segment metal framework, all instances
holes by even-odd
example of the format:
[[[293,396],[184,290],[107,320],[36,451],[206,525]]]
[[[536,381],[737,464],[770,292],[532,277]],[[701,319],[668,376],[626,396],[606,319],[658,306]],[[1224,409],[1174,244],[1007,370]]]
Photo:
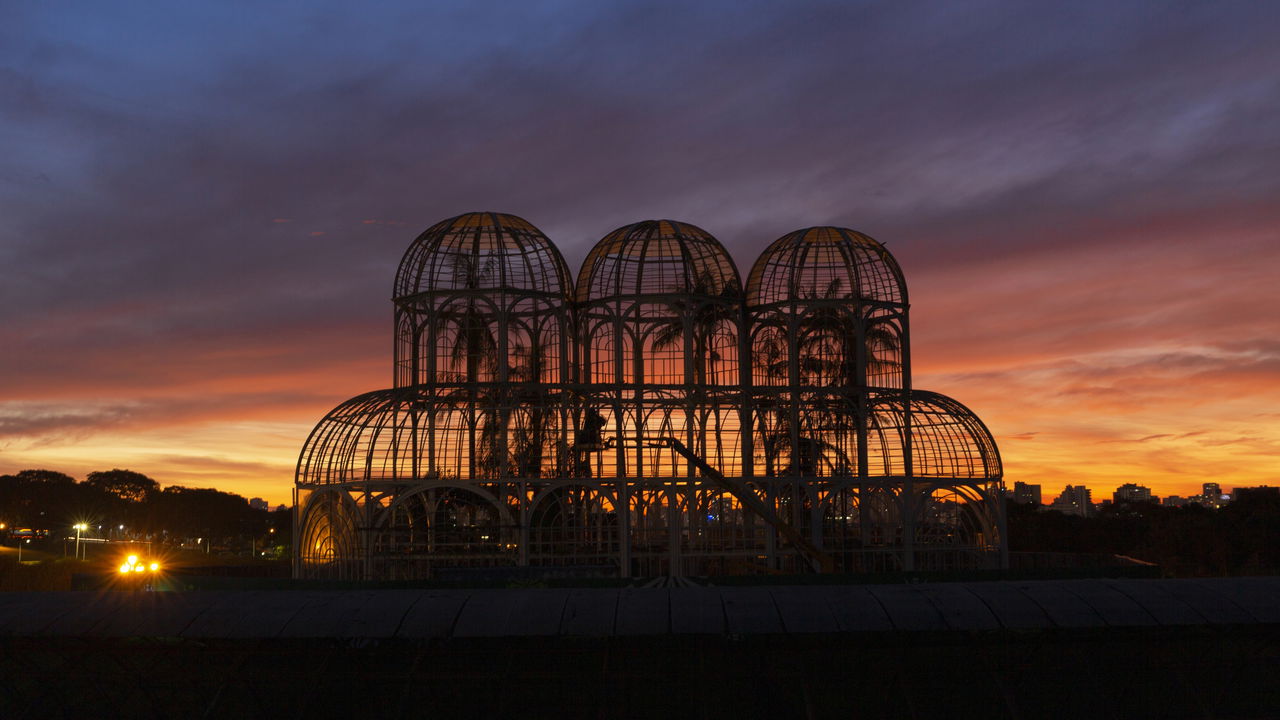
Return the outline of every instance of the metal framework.
[[[778,238],[757,260],[744,287],[734,263],[717,239],[694,225],[667,220],[638,222],[608,233],[589,253],[574,284],[558,248],[534,226],[512,214],[472,213],[442,221],[421,234],[407,250],[395,278],[394,387],[351,398],[323,417],[299,455],[295,494],[295,574],[304,578],[395,579],[559,575],[638,577],[820,571],[858,572],[1002,566],[1006,561],[1001,462],[995,443],[983,423],[958,401],[911,387],[907,290],[901,270],[884,246],[866,235],[837,227],[808,228]]]

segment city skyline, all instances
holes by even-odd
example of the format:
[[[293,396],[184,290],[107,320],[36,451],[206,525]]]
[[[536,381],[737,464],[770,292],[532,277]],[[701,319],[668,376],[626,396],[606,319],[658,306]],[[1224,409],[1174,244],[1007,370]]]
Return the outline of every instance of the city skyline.
[[[547,5],[491,12],[469,8],[308,9],[19,7],[0,30],[0,82],[6,157],[0,191],[0,474],[38,467],[75,474],[127,467],[167,484],[214,488],[288,504],[299,448],[320,414],[362,389],[389,385],[390,276],[407,244],[436,219],[483,208],[521,215],[548,233],[575,271],[594,242],[623,223],[667,217],[703,226],[724,244],[743,273],[767,243],[805,223],[851,227],[883,241],[899,260],[911,286],[913,361],[917,387],[944,387],[985,419],[1002,451],[1006,484],[1086,485],[1099,497],[1130,481],[1161,495],[1194,495],[1205,481],[1229,487],[1279,484],[1280,324],[1273,278],[1280,265],[1280,166],[1279,10],[1267,5],[1199,6],[1091,3],[1048,9],[996,3],[976,6],[721,7]]]

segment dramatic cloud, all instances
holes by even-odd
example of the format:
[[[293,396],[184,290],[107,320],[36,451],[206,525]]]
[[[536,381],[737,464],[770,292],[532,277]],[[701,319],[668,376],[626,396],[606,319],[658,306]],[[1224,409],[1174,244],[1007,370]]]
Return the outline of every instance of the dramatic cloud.
[[[738,3],[386,4],[311,3],[295,7],[229,2],[190,5],[41,3],[6,7],[0,32],[0,432],[0,473],[36,464],[78,472],[117,466],[113,451],[165,483],[194,479],[286,502],[292,462],[310,424],[345,396],[390,382],[390,282],[401,253],[415,234],[439,219],[478,208],[518,213],[544,229],[575,266],[599,236],[642,217],[674,217],[705,227],[731,248],[744,274],[764,244],[797,226],[850,225],[888,242],[910,281],[917,385],[954,395],[978,411],[1003,441],[1008,479],[1045,483],[1143,481],[1159,492],[1188,492],[1202,479],[1273,484],[1280,363],[1274,275],[1280,262],[1280,9],[1270,3]]]

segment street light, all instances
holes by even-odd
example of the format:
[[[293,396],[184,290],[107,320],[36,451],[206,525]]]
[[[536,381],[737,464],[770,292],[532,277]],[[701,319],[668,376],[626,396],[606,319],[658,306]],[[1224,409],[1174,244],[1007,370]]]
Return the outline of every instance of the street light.
[[[80,560],[81,532],[87,529],[87,524],[83,523],[77,523],[74,527],[77,533],[76,538],[76,558]]]
[[[153,590],[162,565],[156,560],[145,561],[140,559],[138,555],[131,553],[118,568],[121,582],[130,583],[133,587],[145,590]]]

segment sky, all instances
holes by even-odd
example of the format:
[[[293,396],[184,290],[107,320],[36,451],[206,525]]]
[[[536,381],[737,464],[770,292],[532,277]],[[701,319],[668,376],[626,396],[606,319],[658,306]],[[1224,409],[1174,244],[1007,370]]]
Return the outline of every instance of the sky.
[[[1198,494],[1201,482],[1280,485],[1280,4],[1267,2],[794,2],[648,3],[0,2],[0,473],[41,466],[77,476],[121,466],[170,484],[222,489],[287,504],[301,442],[326,411],[349,396],[391,384],[392,277],[403,251],[418,233],[440,219],[479,209],[518,214],[538,226],[562,249],[573,273],[593,243],[615,227],[651,217],[686,220],[723,241],[745,276],[762,247],[790,230],[819,224],[852,227],[883,241],[902,264],[910,288],[914,385],[948,394],[976,410],[997,437],[1007,480],[1043,484],[1047,501],[1067,483],[1090,485],[1097,500],[1124,482],[1141,482],[1158,494]]]

